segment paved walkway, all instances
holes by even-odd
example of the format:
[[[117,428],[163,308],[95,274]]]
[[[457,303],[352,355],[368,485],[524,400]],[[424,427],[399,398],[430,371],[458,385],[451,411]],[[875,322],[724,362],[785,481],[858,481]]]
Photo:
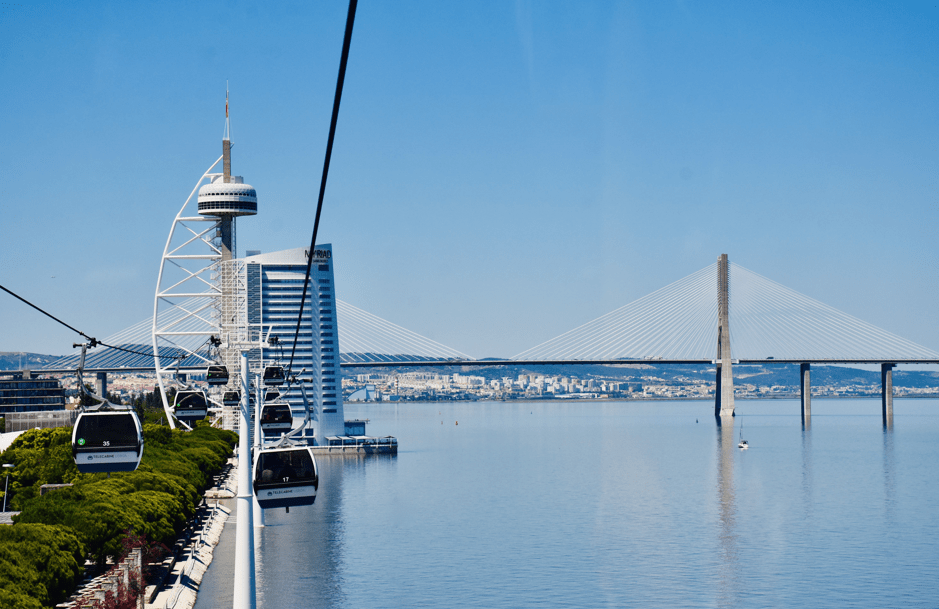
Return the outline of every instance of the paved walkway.
[[[195,534],[164,581],[163,586],[150,603],[144,605],[148,609],[191,609],[195,603],[198,590],[208,566],[212,562],[214,549],[218,542],[231,510],[224,498],[233,497],[236,491],[237,469],[236,460],[232,459],[228,462],[233,465],[227,477],[216,486],[206,492],[206,501],[212,506],[209,517],[205,521],[200,532]]]

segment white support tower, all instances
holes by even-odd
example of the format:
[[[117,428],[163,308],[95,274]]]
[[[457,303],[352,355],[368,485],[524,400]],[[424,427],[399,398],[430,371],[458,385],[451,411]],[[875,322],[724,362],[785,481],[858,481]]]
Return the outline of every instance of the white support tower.
[[[226,124],[221,155],[198,180],[195,187],[177,214],[171,227],[162,258],[155,292],[152,337],[156,374],[163,402],[171,427],[175,427],[166,396],[167,384],[175,369],[174,357],[194,357],[206,364],[223,363],[230,372],[229,387],[236,390],[240,385],[239,348],[251,339],[237,328],[246,328],[244,289],[237,284],[241,276],[235,256],[235,217],[257,214],[257,195],[255,189],[240,177],[231,175],[231,149],[228,98],[226,93]],[[223,341],[217,358],[209,353],[209,339],[214,336]],[[224,414],[226,427],[233,428],[237,419],[234,408]],[[197,191],[197,215],[188,210]],[[212,173],[220,161],[223,165],[222,173]]]

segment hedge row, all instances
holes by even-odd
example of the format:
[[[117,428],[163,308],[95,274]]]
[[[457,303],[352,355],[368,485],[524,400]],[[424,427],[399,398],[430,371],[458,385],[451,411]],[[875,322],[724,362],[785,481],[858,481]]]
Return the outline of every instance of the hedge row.
[[[120,557],[126,531],[130,530],[150,541],[171,545],[193,515],[212,477],[221,470],[237,441],[237,434],[200,425],[189,433],[147,423],[144,427],[145,450],[140,466],[135,472],[107,474],[80,474],[75,466],[71,451],[71,428],[32,430],[23,434],[0,457],[0,462],[16,464],[10,475],[9,509],[21,511],[12,527],[0,527],[0,607],[21,605],[8,599],[10,594],[23,594],[43,604],[54,604],[70,594],[81,575],[85,556],[102,565],[108,557]],[[49,553],[41,554],[16,545],[19,539],[28,540],[32,531],[40,531]],[[74,485],[39,496],[40,485],[70,483]],[[33,565],[22,561],[25,556],[38,557]]]

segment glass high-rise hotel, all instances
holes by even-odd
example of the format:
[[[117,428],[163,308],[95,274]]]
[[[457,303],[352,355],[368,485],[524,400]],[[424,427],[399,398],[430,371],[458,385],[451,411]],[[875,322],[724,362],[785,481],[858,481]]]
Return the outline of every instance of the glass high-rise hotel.
[[[317,245],[313,253],[310,280],[292,368],[292,373],[307,381],[305,386],[312,413],[311,427],[304,432],[309,439],[315,438],[318,445],[326,444],[325,437],[344,435],[344,425],[334,279],[331,244]],[[309,251],[306,247],[270,253],[249,255],[243,259],[244,284],[247,294],[247,326],[260,330],[263,347],[251,353],[249,366],[258,371],[267,365],[288,365],[293,345]],[[297,425],[305,415],[303,398],[299,387],[292,387],[287,391],[285,386],[279,389],[290,406]]]

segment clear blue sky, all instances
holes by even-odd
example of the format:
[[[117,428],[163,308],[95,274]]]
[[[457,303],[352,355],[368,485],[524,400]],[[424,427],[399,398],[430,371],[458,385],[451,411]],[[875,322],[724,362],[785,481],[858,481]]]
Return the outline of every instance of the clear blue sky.
[[[933,349],[939,349],[939,10],[935,3],[781,2],[397,2],[360,1],[319,241],[334,243],[339,298],[474,356],[511,356],[712,263],[719,254],[780,283]],[[173,217],[199,176],[220,153],[226,79],[231,83],[233,169],[258,189],[260,214],[238,225],[238,248],[271,251],[309,244],[347,6],[344,2],[34,2],[0,5],[0,282],[100,339],[150,315],[159,261]],[[67,354],[75,336],[0,293],[0,350]]]

